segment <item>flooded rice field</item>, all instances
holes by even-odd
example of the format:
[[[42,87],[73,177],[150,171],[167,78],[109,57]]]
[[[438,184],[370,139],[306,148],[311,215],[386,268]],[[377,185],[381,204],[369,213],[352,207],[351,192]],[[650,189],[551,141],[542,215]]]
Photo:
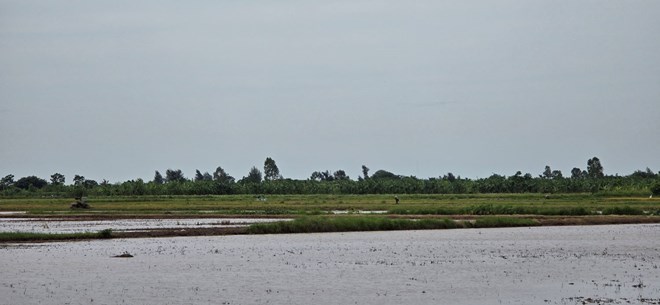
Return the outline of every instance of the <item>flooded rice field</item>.
[[[126,219],[104,220],[69,220],[54,218],[0,218],[0,232],[23,232],[46,233],[68,233],[97,232],[106,229],[111,229],[117,232],[137,231],[159,229],[178,229],[201,228],[222,228],[247,226],[255,223],[291,220],[289,219],[238,218],[210,218],[188,219]]]
[[[0,245],[0,304],[405,304],[660,304],[660,225],[617,225],[611,226],[514,228],[308,234],[162,238],[156,239],[121,239],[75,242]],[[132,254],[133,258],[113,258],[125,252]]]

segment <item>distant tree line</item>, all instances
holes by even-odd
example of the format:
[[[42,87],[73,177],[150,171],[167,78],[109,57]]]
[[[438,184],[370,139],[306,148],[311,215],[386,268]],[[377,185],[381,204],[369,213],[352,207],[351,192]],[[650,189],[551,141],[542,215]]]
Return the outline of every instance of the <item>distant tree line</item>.
[[[627,176],[605,176],[600,160],[596,157],[589,159],[585,170],[576,167],[571,170],[571,174],[567,177],[560,171],[547,166],[541,174],[535,177],[530,173],[523,174],[519,171],[510,176],[494,174],[487,178],[475,179],[462,178],[450,172],[441,176],[423,179],[412,176],[403,176],[384,170],[378,170],[370,176],[368,166],[362,165],[362,175],[353,180],[341,169],[334,171],[327,170],[313,171],[307,180],[284,179],[274,159],[269,157],[264,162],[263,171],[255,166],[250,169],[247,175],[237,180],[226,172],[222,167],[217,167],[213,173],[197,171],[192,179],[186,178],[180,169],[167,169],[164,176],[156,170],[152,181],[138,179],[117,183],[110,183],[106,180],[99,182],[87,179],[80,175],[74,175],[72,184],[67,186],[65,176],[59,173],[52,174],[49,181],[35,176],[25,177],[15,180],[13,175],[7,175],[0,179],[0,195],[5,197],[16,196],[70,196],[95,195],[99,196],[170,195],[280,194],[460,194],[483,193],[565,193],[602,192],[640,194],[651,192],[660,196],[660,173],[655,173],[647,167],[645,171],[639,170]]]

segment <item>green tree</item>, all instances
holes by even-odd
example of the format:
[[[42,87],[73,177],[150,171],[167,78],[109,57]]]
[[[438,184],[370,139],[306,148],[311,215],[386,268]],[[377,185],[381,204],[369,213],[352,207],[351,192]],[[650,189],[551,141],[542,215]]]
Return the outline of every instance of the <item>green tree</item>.
[[[199,170],[196,170],[195,182],[196,181],[210,181],[212,180],[212,176],[207,172],[206,171],[203,175]]]
[[[543,174],[541,176],[542,178],[547,179],[551,179],[552,177],[552,171],[550,167],[551,166],[546,165]]]
[[[553,170],[551,175],[553,179],[559,179],[563,178],[563,175],[561,171],[559,170]]]
[[[45,187],[48,183],[46,180],[39,178],[35,176],[27,176],[29,177],[25,177],[21,178],[14,183],[14,186],[21,189],[28,189],[32,187],[39,189]]]
[[[396,179],[400,178],[400,176],[385,170],[377,170],[371,177],[371,179]]]
[[[170,169],[166,170],[166,181],[169,182],[182,182],[186,181],[186,180],[181,170],[179,169],[175,170]]]
[[[362,166],[363,179],[365,179],[365,180],[369,178],[369,168],[367,166],[363,165]]]
[[[594,178],[600,178],[604,177],[603,168],[603,167],[600,161],[597,157],[593,157],[593,158],[588,160],[587,165],[587,172],[589,177]]]
[[[54,173],[56,174],[51,175],[51,184],[54,185],[63,185],[65,182],[65,176],[59,173]]]
[[[156,170],[155,173],[154,180],[153,180],[155,184],[160,185],[164,183],[164,179],[160,172]]]
[[[335,178],[327,169],[326,171],[320,172],[317,171],[313,172],[310,178],[310,180],[321,181],[331,181],[335,180]]]
[[[10,174],[8,175],[7,175],[1,179],[0,180],[0,189],[6,189],[10,187],[14,184],[14,175]]]
[[[91,189],[99,185],[97,181],[93,180],[89,179],[91,180],[86,180],[83,182],[83,186],[86,188]]]
[[[660,196],[660,182],[656,182],[651,188],[652,194],[655,196]]]
[[[275,161],[271,158],[267,157],[264,163],[264,179],[268,181],[283,179],[278,168]]]
[[[230,184],[230,183],[234,183],[235,179],[227,173],[226,172],[223,168],[219,166],[215,171],[213,174],[213,179],[221,183]]]
[[[309,180],[316,181],[322,181],[322,179],[323,175],[318,171],[314,171],[311,175],[309,179]]]
[[[85,181],[85,177],[80,175],[75,175],[73,179],[74,185],[79,186],[83,185],[83,184]]]
[[[257,168],[253,166],[246,177],[243,177],[243,179],[241,179],[241,182],[248,183],[261,183],[262,179],[262,175],[261,171]]]
[[[349,176],[348,176],[344,170],[338,170],[334,172],[333,177],[334,175],[334,180],[350,180]]]
[[[576,167],[574,167],[571,171],[571,178],[573,179],[577,179],[582,178],[582,170]]]

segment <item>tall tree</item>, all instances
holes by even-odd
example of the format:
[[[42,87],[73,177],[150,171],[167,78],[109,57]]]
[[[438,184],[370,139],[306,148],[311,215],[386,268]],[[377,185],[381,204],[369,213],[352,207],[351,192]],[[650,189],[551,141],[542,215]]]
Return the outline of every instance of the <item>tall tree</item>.
[[[154,179],[154,183],[159,185],[164,183],[164,179],[160,172],[156,170],[155,173]]]
[[[7,175],[1,179],[0,180],[0,189],[6,189],[13,185],[14,183],[14,175],[10,174],[8,175]]]
[[[204,180],[204,176],[197,168],[195,178],[194,180],[197,181],[202,181]]]
[[[552,178],[552,171],[550,167],[551,166],[546,165],[543,174],[540,176],[543,178],[548,179]]]
[[[65,176],[59,173],[54,173],[56,174],[51,175],[51,184],[54,185],[63,185],[65,182]]]
[[[253,166],[246,177],[243,177],[242,182],[251,183],[260,183],[262,180],[262,175],[261,171],[257,168]]]
[[[280,172],[275,162],[272,158],[268,157],[267,157],[264,163],[264,179],[268,181],[277,180],[283,178],[280,174]]]
[[[363,165],[362,164],[362,169],[363,177],[365,180],[369,178],[369,168],[367,166]]]
[[[234,177],[230,176],[227,172],[226,174],[225,170],[221,167],[219,165],[213,174],[213,179],[221,183],[232,183],[235,181]]]
[[[344,170],[336,170],[333,175],[335,180],[350,180],[349,176],[348,176]]]
[[[562,174],[561,170],[553,170],[552,173],[552,178],[555,179],[559,179],[563,178],[563,174]]]
[[[582,178],[582,170],[580,168],[574,167],[571,171],[571,178],[573,179],[577,179]]]
[[[181,170],[179,169],[175,170],[169,169],[167,170],[166,171],[166,181],[169,182],[183,182],[186,180]]]
[[[587,172],[590,178],[600,178],[604,177],[603,168],[603,167],[600,161],[597,157],[593,157],[593,158],[588,160],[587,165]]]
[[[309,180],[318,181],[323,181],[323,177],[322,173],[318,171],[314,171],[311,175],[309,179]]]
[[[79,186],[83,185],[85,181],[85,177],[80,175],[75,175],[73,179],[74,185]]]

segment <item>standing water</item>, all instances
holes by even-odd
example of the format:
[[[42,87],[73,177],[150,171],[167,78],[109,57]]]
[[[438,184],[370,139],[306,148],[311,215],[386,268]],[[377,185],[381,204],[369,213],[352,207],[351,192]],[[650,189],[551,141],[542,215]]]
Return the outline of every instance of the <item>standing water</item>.
[[[660,300],[660,225],[619,225],[615,226],[554,227],[341,233],[100,240],[96,241],[0,245],[0,304],[338,304],[657,304]],[[131,253],[132,258],[113,258],[125,252]]]

